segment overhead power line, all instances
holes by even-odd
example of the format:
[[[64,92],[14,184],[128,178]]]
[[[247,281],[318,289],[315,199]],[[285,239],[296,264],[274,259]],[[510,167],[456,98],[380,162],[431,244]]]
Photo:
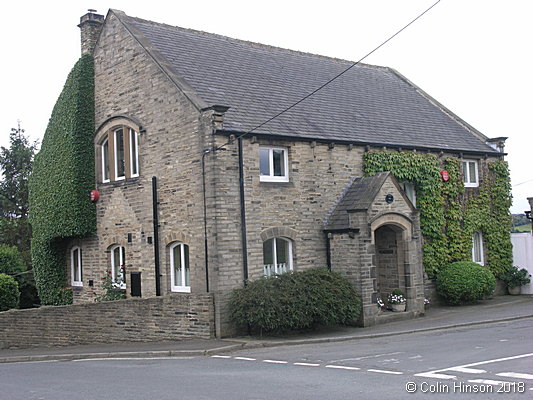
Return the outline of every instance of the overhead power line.
[[[529,179],[529,180],[513,185],[512,186],[514,187],[519,186],[526,183],[533,181],[533,179]]]
[[[391,36],[376,47],[361,58],[320,86],[308,94],[284,109],[268,119],[251,129],[238,136],[236,139],[239,139],[251,133],[279,117],[309,98],[359,64],[364,60],[382,47],[401,33],[427,13],[438,4],[442,0],[437,0],[437,1],[404,26]],[[222,149],[234,141],[232,140],[214,149],[216,151]]]

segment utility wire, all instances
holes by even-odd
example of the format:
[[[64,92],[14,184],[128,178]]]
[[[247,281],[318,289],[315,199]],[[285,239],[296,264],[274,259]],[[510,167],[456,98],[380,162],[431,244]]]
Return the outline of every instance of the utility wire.
[[[533,179],[529,179],[529,180],[513,185],[512,186],[514,187],[519,186],[526,183],[533,181]]]
[[[441,0],[438,0],[403,27],[379,45],[344,70],[305,96],[291,105],[276,114],[260,124],[238,136],[237,140],[251,133],[284,114],[321,90],[343,75],[354,67],[361,63],[365,59],[371,55],[397,36],[414,23],[436,6]],[[230,140],[222,145],[209,151],[217,151],[222,149],[234,141]]]

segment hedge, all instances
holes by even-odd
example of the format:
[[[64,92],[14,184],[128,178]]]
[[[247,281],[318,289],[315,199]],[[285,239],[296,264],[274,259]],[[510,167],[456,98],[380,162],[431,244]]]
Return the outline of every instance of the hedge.
[[[84,54],[76,64],[68,77],[63,90],[57,101],[44,136],[40,152],[36,155],[30,182],[30,221],[32,225],[32,259],[37,287],[42,304],[47,305],[67,304],[72,302],[72,294],[70,289],[66,289],[66,245],[69,239],[94,234],[96,230],[96,206],[90,202],[89,193],[94,187],[95,178],[93,137],[94,133],[94,70],[92,57]]]
[[[354,324],[360,315],[361,307],[360,299],[349,282],[338,273],[328,271],[326,268],[315,268],[301,272],[293,272],[271,277],[266,277],[250,282],[243,288],[235,289],[232,293],[229,305],[231,320],[240,328],[250,327],[254,332],[281,332],[291,330],[304,329],[319,325]]]

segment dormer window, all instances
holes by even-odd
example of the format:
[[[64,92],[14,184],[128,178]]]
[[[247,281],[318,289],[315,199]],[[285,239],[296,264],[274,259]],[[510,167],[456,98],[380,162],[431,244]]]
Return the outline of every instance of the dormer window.
[[[260,181],[265,182],[289,182],[288,169],[288,152],[286,148],[268,147],[260,147],[259,152],[260,176]]]
[[[139,138],[138,131],[128,126],[116,126],[105,133],[100,145],[100,149],[99,153],[101,160],[99,161],[101,182],[106,183],[112,181],[119,181],[139,176]]]
[[[462,164],[463,168],[463,172],[464,182],[465,187],[478,187],[479,185],[478,162],[475,160],[463,160]]]

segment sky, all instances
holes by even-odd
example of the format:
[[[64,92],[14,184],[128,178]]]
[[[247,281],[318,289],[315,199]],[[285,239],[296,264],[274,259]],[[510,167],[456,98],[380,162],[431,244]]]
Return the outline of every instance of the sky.
[[[41,140],[54,105],[62,89],[68,74],[80,56],[79,18],[92,8],[105,15],[110,8],[121,10],[131,16],[275,46],[354,61],[359,60],[433,4],[437,0],[331,0],[327,1],[273,0],[266,2],[231,0],[220,1],[204,0],[150,0],[93,0],[47,1],[27,0],[3,2],[2,7],[3,20],[0,25],[3,53],[1,67],[0,146],[8,146],[11,129],[20,125],[32,140]],[[527,197],[533,197],[533,180],[530,112],[532,108],[533,83],[531,41],[533,37],[533,0],[441,0],[434,8],[404,31],[362,62],[370,64],[392,67],[457,115],[488,137],[508,137],[506,148],[513,188],[513,213],[522,213],[529,208]]]

